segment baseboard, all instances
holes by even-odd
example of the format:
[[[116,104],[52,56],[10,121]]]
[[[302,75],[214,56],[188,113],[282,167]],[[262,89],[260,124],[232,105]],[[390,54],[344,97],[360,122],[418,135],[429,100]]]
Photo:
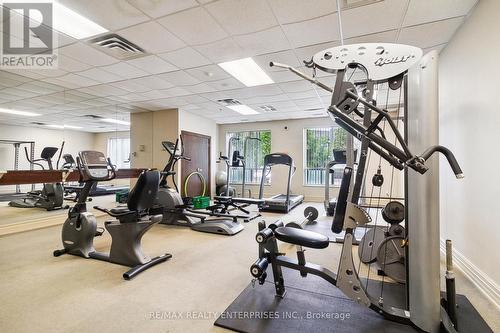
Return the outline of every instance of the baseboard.
[[[455,249],[453,249],[453,260],[454,266],[460,270],[480,291],[482,293],[500,310],[500,286],[496,283],[486,274],[482,271],[461,253]],[[440,242],[440,250],[444,255],[446,251],[446,245],[445,240],[441,239]]]

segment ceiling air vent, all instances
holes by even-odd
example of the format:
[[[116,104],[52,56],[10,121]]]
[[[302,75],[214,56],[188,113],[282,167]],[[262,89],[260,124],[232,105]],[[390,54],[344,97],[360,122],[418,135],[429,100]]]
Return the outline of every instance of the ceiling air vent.
[[[85,115],[82,117],[84,117],[95,119],[100,119],[103,117],[96,115]]]
[[[238,105],[242,105],[242,103],[235,99],[228,98],[230,99],[221,99],[217,101],[218,103],[223,104],[221,105],[228,107],[226,106]]]
[[[142,48],[120,36],[114,33],[112,33],[91,39],[87,42],[95,48],[117,59],[122,60],[128,60],[144,56],[147,54]]]
[[[264,112],[274,112],[278,110],[273,106],[271,105],[262,105],[264,106],[259,106],[260,109]]]

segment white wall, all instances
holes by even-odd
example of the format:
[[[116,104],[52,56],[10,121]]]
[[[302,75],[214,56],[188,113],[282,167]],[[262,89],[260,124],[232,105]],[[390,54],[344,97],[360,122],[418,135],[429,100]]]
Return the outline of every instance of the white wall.
[[[215,193],[215,174],[217,170],[216,162],[218,157],[218,126],[213,120],[199,116],[184,110],[180,109],[179,112],[179,132],[183,130],[200,134],[206,135],[211,137],[211,153],[210,151],[211,159],[211,176],[210,174],[212,188],[211,191],[213,196]]]
[[[500,0],[481,0],[477,7],[440,55],[440,142],[454,152],[465,173],[465,179],[458,181],[453,177],[447,164],[442,160],[440,177],[441,193],[441,237],[453,239],[455,249],[492,280],[496,283],[497,293],[500,279],[500,255],[497,247],[500,242],[498,203],[500,196],[500,174],[498,170],[500,159],[497,147],[500,137],[500,115],[497,100],[499,94],[500,60],[499,24]]]
[[[249,131],[260,130],[271,130],[271,151],[274,152],[286,153],[292,157],[297,168],[294,176],[292,179],[291,194],[303,194],[308,201],[322,201],[324,196],[324,188],[315,186],[303,186],[303,130],[307,127],[320,127],[331,126],[333,123],[329,117],[321,118],[260,122],[250,123],[228,124],[219,126],[219,139],[218,151],[222,151],[225,155],[227,149],[225,140],[227,132]],[[264,197],[268,197],[276,194],[285,193],[286,189],[287,175],[287,168],[284,166],[274,166],[270,186],[265,186],[264,193]],[[259,186],[255,185],[247,185],[247,188],[251,189],[253,197],[258,197],[259,193]],[[225,171],[226,165],[221,163],[218,168]],[[337,191],[332,190],[331,196],[337,196]]]
[[[336,125],[330,117],[316,118],[247,123],[219,125],[219,138],[218,151],[226,152],[227,149],[225,139],[227,132],[247,131],[256,130],[271,130],[271,151],[286,153],[292,157],[297,168],[292,181],[291,193],[296,194],[304,194],[305,200],[321,202],[324,200],[324,186],[305,186],[303,177],[304,169],[304,128],[311,128],[328,127]],[[287,170],[285,166],[277,166],[272,168],[279,171],[272,173],[272,180],[270,186],[265,186],[264,193],[264,197],[286,192]],[[392,169],[387,162],[381,161],[381,166],[385,181],[384,185],[380,193],[380,196],[387,196],[390,191],[390,183]],[[370,159],[367,163],[368,167],[368,175],[366,183],[367,194],[371,194],[371,178],[375,172],[379,163],[379,159],[375,154],[371,154]],[[402,173],[396,170],[394,174],[394,179],[392,193],[392,197],[402,196]],[[251,189],[253,197],[258,197],[259,189],[257,185],[248,185],[247,187]],[[335,198],[338,194],[338,187],[332,187],[330,191],[330,198]],[[221,164],[218,168],[225,171],[225,164]],[[373,193],[374,196],[379,194],[377,188]],[[372,205],[379,202],[371,200]],[[389,140],[393,137],[388,133]],[[239,190],[238,185],[234,186]]]
[[[53,130],[34,127],[14,126],[4,125],[0,124],[0,139],[7,140],[35,141],[35,158],[39,158],[42,149],[47,146],[60,147],[63,140],[65,144],[63,153],[69,153],[75,156],[79,150],[93,149],[94,140],[93,142],[94,134],[90,133],[71,130]],[[0,147],[0,170],[12,170],[14,166],[14,149],[13,145],[8,145],[2,144]],[[29,163],[26,159],[23,148],[21,147],[19,159],[19,169],[29,169]],[[1,186],[0,191],[5,192],[13,191],[16,187],[12,186]],[[56,162],[58,152],[55,157],[53,162]]]

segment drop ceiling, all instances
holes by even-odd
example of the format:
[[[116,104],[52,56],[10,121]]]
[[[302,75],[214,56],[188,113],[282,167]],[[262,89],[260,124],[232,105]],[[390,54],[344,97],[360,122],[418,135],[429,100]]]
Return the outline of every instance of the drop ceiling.
[[[341,44],[335,0],[214,0],[122,0],[58,0],[63,4],[140,47],[148,54],[143,57],[121,61],[81,41],[59,33],[58,38],[59,69],[55,70],[0,70],[0,107],[26,111],[35,111],[43,116],[30,118],[0,113],[0,124],[36,126],[30,122],[79,126],[90,132],[104,132],[127,127],[103,123],[86,115],[129,120],[130,113],[175,108],[211,119],[219,123],[236,123],[245,118],[251,121],[321,117],[329,103],[330,96],[287,71],[267,67],[270,60],[289,64],[303,69],[302,62],[320,50]],[[435,0],[431,2],[419,0],[341,0],[342,32],[346,43],[375,42],[392,42],[416,45],[426,51],[443,48],[463,22],[478,0]],[[215,64],[250,56],[268,73],[275,83],[247,88]],[[216,102],[223,99],[236,99],[260,112],[256,115],[242,116]],[[318,72],[323,81],[333,85],[334,76]]]

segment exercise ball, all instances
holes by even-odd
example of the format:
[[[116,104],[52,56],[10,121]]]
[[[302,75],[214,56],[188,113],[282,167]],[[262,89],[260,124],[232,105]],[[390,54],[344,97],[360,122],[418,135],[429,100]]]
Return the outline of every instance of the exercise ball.
[[[227,173],[224,171],[217,171],[216,174],[215,178],[216,184],[217,186],[226,185],[227,179]]]

